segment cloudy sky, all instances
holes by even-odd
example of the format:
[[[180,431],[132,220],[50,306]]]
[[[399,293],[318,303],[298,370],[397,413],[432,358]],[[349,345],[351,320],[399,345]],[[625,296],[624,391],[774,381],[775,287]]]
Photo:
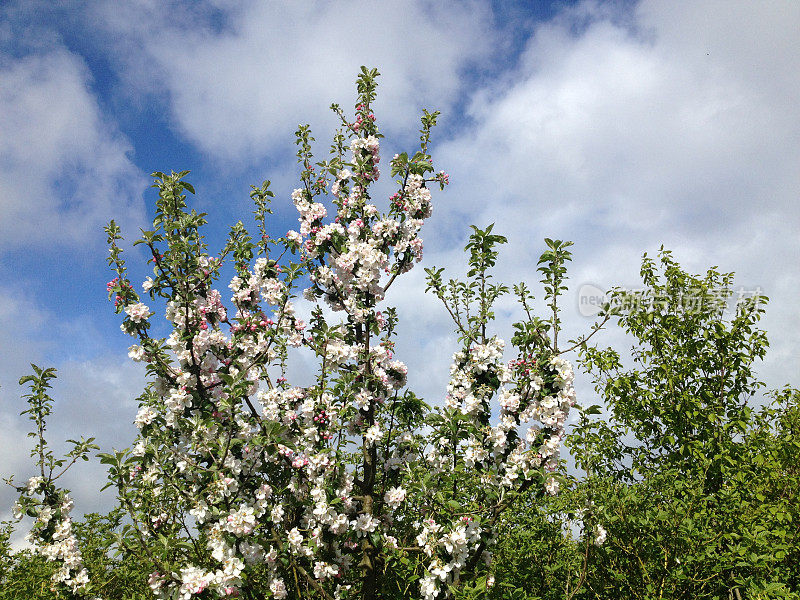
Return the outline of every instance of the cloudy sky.
[[[793,0],[747,1],[536,2],[532,1],[274,2],[219,0],[180,3],[157,0],[43,2],[24,0],[0,7],[0,464],[1,474],[31,475],[18,381],[31,362],[58,367],[57,404],[50,431],[54,439],[94,434],[105,448],[125,446],[134,434],[135,399],[144,384],[143,371],[127,359],[127,339],[104,294],[109,274],[102,226],[113,217],[132,240],[154,211],[150,172],[191,169],[197,208],[210,214],[209,243],[221,245],[228,224],[250,219],[249,186],[270,178],[277,196],[273,230],[278,235],[297,225],[288,196],[298,180],[292,136],[299,122],[310,123],[323,154],[335,124],[328,107],[332,101],[351,108],[359,65],[377,66],[381,73],[376,113],[385,135],[383,155],[413,148],[421,108],[442,110],[433,150],[436,166],[450,173],[451,187],[435,196],[434,215],[425,228],[425,264],[460,269],[470,224],[497,223],[494,230],[510,238],[498,270],[505,280],[536,282],[535,264],[546,236],[575,241],[565,321],[574,335],[592,323],[577,310],[581,285],[637,287],[641,254],[666,246],[687,269],[698,273],[713,265],[737,273],[737,287],[761,290],[771,298],[765,324],[772,347],[759,372],[770,387],[799,383],[800,258],[800,45],[800,3]],[[398,283],[388,301],[398,307],[403,323],[398,355],[409,364],[411,385],[432,402],[442,396],[454,340],[443,309],[422,293],[424,274],[420,267]],[[107,508],[109,499],[96,493],[102,470],[87,465],[69,481],[81,510]],[[131,274],[145,277],[144,256],[130,248]],[[1,490],[0,516],[7,516],[13,493]],[[583,378],[577,390],[582,401],[592,402],[591,387]],[[500,331],[507,331],[513,306],[502,306]],[[610,331],[599,343],[619,341]]]

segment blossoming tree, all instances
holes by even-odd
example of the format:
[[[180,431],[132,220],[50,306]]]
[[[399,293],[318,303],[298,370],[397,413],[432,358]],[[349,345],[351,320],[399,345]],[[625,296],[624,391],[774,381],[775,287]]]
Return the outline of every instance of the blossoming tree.
[[[422,258],[421,229],[432,211],[431,186],[443,189],[449,177],[434,170],[428,143],[438,113],[423,113],[419,150],[393,156],[389,170],[397,186],[384,211],[371,194],[380,175],[380,135],[373,111],[377,71],[361,69],[354,119],[333,105],[342,122],[327,160],[314,162],[308,126],[297,130],[301,185],[291,196],[299,215],[299,228],[276,240],[266,235],[270,200],[269,181],[252,192],[260,235],[253,240],[240,222],[233,226],[224,249],[212,255],[202,235],[205,215],[188,208],[185,194],[195,192],[182,173],[154,173],[159,194],[153,228],[139,239],[152,255],[153,273],[142,286],[152,301],[164,302],[172,331],[165,339],[151,336],[152,311],[129,280],[114,221],[107,228],[114,279],[107,287],[126,333],[136,338],[129,357],[145,362],[150,382],[140,398],[135,423],[141,432],[132,448],[100,456],[130,520],[117,535],[118,551],[134,553],[153,566],[148,584],[157,598],[324,598],[447,597],[466,583],[479,587],[491,582],[491,559],[499,518],[521,492],[556,492],[555,472],[566,419],[574,400],[572,368],[558,350],[558,295],[563,292],[568,243],[551,241],[539,264],[553,316],[542,320],[531,315],[529,290],[522,284],[513,287],[527,317],[516,325],[511,349],[490,332],[493,302],[511,291],[490,276],[503,237],[476,227],[468,245],[469,269],[466,281],[443,280],[441,269],[428,269],[428,286],[451,314],[460,337],[444,399],[427,404],[406,388],[407,367],[393,355],[398,316],[383,303],[390,286]],[[36,518],[31,538],[45,555],[61,564],[56,580],[75,596],[96,595],[71,531],[69,496],[54,485],[59,465],[47,451],[43,435],[51,370],[39,370],[31,378],[31,410],[39,426],[41,473],[22,488],[16,512]],[[318,360],[312,385],[297,386],[288,380],[287,365],[298,347],[306,347]],[[236,273],[225,292],[217,287],[224,261],[231,261]],[[92,440],[79,440],[69,459],[85,458],[93,448]]]

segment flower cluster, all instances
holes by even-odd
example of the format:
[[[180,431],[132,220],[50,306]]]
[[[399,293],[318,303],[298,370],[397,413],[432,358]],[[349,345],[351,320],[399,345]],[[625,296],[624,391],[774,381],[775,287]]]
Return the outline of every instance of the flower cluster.
[[[607,532],[605,528],[600,524],[596,524],[593,531],[594,535],[593,543],[597,546],[601,546],[605,541],[607,537]]]
[[[74,594],[82,591],[89,582],[88,572],[83,563],[77,540],[72,530],[72,521],[69,515],[75,505],[68,494],[58,492],[44,477],[38,476],[29,479],[23,494],[14,507],[14,516],[19,520],[26,514],[34,518],[34,524],[25,541],[34,545],[42,556],[48,560],[60,563],[60,568],[53,574],[53,584],[64,583]]]
[[[452,470],[460,464],[479,475],[482,484],[489,490],[518,489],[535,481],[540,474],[554,471],[558,465],[559,449],[565,434],[565,423],[575,400],[572,368],[569,362],[558,356],[533,360],[522,357],[507,364],[503,362],[504,342],[496,337],[482,344],[474,343],[464,350],[455,354],[441,421],[444,431],[461,431],[453,444],[453,436],[440,436],[427,453],[428,468],[434,472]],[[432,520],[422,522],[417,541],[431,558],[421,587],[426,600],[437,597],[442,583],[450,584],[467,565],[470,559],[492,559],[487,549],[493,544],[492,532],[483,528],[480,521],[438,523]],[[494,516],[486,507],[490,502],[488,494],[478,502],[473,498],[464,500],[477,505],[475,513],[487,521]],[[498,423],[491,425],[492,399],[498,401]],[[556,480],[548,478],[545,486],[553,486]]]
[[[428,557],[434,556],[433,560],[427,565],[428,574],[421,579],[420,590],[425,600],[431,600],[439,595],[441,582],[452,582],[454,577],[465,567],[472,553],[481,551],[483,530],[472,518],[463,517],[450,528],[446,530],[432,519],[428,519],[419,525],[421,532],[416,539]]]

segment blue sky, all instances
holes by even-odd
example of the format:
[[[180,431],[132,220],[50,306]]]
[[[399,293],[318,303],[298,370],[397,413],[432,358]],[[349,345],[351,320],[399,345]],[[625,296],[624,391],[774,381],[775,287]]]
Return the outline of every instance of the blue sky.
[[[699,273],[712,264],[737,273],[737,286],[760,289],[772,299],[764,323],[773,346],[760,372],[771,387],[798,382],[799,261],[800,106],[800,3],[787,1],[495,2],[255,2],[224,0],[179,3],[152,0],[48,2],[25,0],[0,7],[0,417],[3,427],[0,461],[7,472],[26,472],[27,450],[17,382],[31,361],[60,369],[52,436],[96,435],[106,447],[132,439],[136,397],[143,384],[143,372],[126,358],[128,343],[104,294],[108,272],[102,225],[114,217],[131,240],[152,213],[150,171],[191,169],[198,208],[209,213],[211,247],[221,242],[229,223],[250,218],[249,186],[271,178],[276,196],[273,230],[277,235],[297,225],[288,197],[297,179],[292,136],[298,122],[310,123],[323,153],[335,123],[328,107],[332,101],[350,108],[359,65],[376,66],[382,73],[376,112],[385,135],[384,157],[413,146],[422,107],[443,111],[433,151],[437,166],[451,173],[451,188],[435,197],[435,214],[427,226],[425,264],[459,268],[469,224],[493,223],[510,241],[498,269],[506,280],[536,282],[535,265],[544,236],[575,240],[572,287],[566,302],[566,323],[576,334],[591,324],[577,309],[581,284],[637,286],[640,256],[665,244],[687,268]],[[397,285],[389,303],[397,305],[404,325],[398,355],[409,364],[411,385],[431,400],[441,395],[454,342],[444,311],[422,293],[422,268]],[[71,482],[82,509],[106,506],[93,492],[101,472],[89,466]],[[143,257],[131,251],[128,262],[138,278],[146,276]],[[501,309],[500,331],[507,330],[513,307]],[[586,400],[592,392],[585,380],[577,392]],[[621,342],[611,331],[601,343]],[[4,507],[12,495],[1,492]]]

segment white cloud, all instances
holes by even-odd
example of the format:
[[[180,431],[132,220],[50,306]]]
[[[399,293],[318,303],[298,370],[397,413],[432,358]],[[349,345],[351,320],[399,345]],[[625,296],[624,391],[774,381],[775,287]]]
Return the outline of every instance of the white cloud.
[[[535,262],[544,236],[576,240],[573,284],[637,285],[640,253],[653,252],[663,243],[689,271],[700,272],[712,265],[738,272],[737,284],[761,287],[772,300],[765,323],[774,346],[763,371],[771,385],[780,385],[796,372],[800,346],[790,333],[800,314],[792,286],[800,274],[796,261],[800,248],[795,232],[800,220],[796,194],[800,188],[800,119],[795,108],[800,100],[800,51],[793,42],[800,22],[800,6],[777,3],[764,10],[747,3],[690,3],[644,2],[631,14],[611,14],[603,4],[585,3],[536,28],[512,81],[474,94],[470,110],[476,126],[435,149],[440,166],[450,171],[453,186],[439,201],[428,238],[432,262],[468,235],[467,223],[497,223],[496,231],[509,237],[508,257],[502,265],[505,279],[536,279]],[[575,315],[574,326],[584,322]]]
[[[97,102],[89,88],[89,76],[82,59],[62,48],[54,46],[47,52],[31,54],[21,58],[0,57],[0,112],[3,116],[3,125],[0,129],[0,250],[39,243],[56,244],[90,243],[103,240],[102,225],[112,218],[140,224],[142,214],[141,195],[146,183],[128,157],[130,146],[104,119]]]
[[[327,131],[336,124],[327,107],[333,99],[348,109],[355,98],[354,80],[361,65],[380,68],[379,116],[392,128],[415,131],[420,107],[449,107],[462,91],[464,70],[488,53],[492,40],[491,13],[483,2],[448,3],[419,0],[407,2],[222,3],[224,27],[203,26],[198,15],[204,8],[185,14],[177,5],[166,20],[161,2],[103,3],[98,9],[119,40],[119,51],[137,93],[146,88],[166,95],[176,129],[195,145],[215,157],[253,164],[274,148],[288,148],[298,122],[322,123]]]

